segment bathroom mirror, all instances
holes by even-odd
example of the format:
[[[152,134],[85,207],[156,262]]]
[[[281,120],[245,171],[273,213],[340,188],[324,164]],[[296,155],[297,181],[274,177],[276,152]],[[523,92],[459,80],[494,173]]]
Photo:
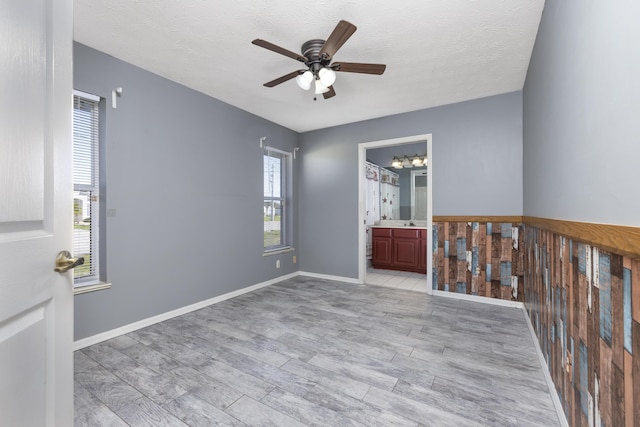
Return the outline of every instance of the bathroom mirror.
[[[391,166],[394,157],[398,157],[402,158],[406,155],[410,158],[417,154],[421,156],[426,153],[426,142],[371,149],[367,149],[366,154],[367,160],[375,164],[398,174],[399,178],[400,194],[400,220],[426,219],[426,197],[427,167],[416,167],[397,169]],[[416,191],[420,193],[416,197]],[[420,206],[416,211],[416,205]],[[418,214],[423,218],[417,218]]]

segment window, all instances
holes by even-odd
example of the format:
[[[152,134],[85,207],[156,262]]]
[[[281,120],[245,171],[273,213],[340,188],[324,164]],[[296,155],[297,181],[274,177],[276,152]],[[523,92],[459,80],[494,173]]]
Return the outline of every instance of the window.
[[[99,259],[99,124],[99,98],[92,95],[76,92],[73,101],[73,183],[74,187],[73,214],[73,257],[84,257],[85,263],[74,269],[74,282],[76,286],[95,284],[100,280]]]
[[[289,169],[291,154],[274,148],[266,147],[263,154],[264,184],[264,251],[266,252],[289,248],[290,244],[288,232],[289,228],[289,215],[287,207],[287,190]]]

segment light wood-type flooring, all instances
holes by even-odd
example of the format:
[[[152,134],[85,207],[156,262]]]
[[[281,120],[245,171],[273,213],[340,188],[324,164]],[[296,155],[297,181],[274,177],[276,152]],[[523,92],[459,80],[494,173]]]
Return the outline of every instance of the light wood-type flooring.
[[[297,277],[77,351],[75,355],[75,426],[304,426],[555,426],[559,423],[522,310],[431,296],[415,291]]]

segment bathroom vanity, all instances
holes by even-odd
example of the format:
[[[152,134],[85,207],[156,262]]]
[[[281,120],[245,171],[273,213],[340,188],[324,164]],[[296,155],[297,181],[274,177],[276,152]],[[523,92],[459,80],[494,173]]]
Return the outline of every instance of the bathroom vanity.
[[[427,228],[416,226],[397,226],[393,227],[381,226],[371,226],[372,234],[372,266],[375,268],[416,272],[426,274],[427,260]]]

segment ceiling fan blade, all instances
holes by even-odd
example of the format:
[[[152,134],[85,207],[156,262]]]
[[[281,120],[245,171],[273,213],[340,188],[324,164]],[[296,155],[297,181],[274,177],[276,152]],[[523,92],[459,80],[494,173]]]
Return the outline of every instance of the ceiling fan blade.
[[[305,63],[307,62],[307,58],[302,55],[289,50],[283,48],[267,41],[260,39],[256,39],[252,41],[252,44],[256,45],[283,55],[299,61]]]
[[[287,81],[296,77],[301,73],[301,72],[297,70],[295,71],[290,73],[273,80],[264,84],[265,87],[273,87]]]
[[[357,28],[356,26],[347,21],[341,20],[336,26],[335,28],[320,50],[320,54],[323,59],[327,60],[333,57],[338,50],[351,36],[355,32]]]
[[[333,86],[329,86],[329,91],[328,91],[324,93],[323,94],[324,99],[328,99],[336,95],[336,93]]]
[[[386,68],[386,64],[378,64],[356,63],[341,62],[330,65],[335,71],[344,72],[362,73],[369,74],[374,74],[379,75],[383,74]]]

